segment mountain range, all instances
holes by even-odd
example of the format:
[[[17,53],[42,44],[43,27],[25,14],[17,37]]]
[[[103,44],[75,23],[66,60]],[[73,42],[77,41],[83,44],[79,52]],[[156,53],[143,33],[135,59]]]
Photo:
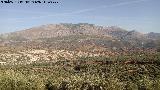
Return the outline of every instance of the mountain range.
[[[93,24],[83,23],[74,24],[68,23],[62,23],[60,24],[52,24],[44,25],[23,30],[0,35],[0,45],[11,46],[35,47],[44,48],[48,47],[52,48],[61,49],[59,48],[68,49],[80,49],[83,47],[92,47],[111,48],[133,47],[138,47],[153,48],[158,47],[160,40],[160,33],[155,33],[153,32],[145,34],[139,32],[134,30],[130,31],[124,29],[116,26],[105,27],[101,26],[97,26]]]

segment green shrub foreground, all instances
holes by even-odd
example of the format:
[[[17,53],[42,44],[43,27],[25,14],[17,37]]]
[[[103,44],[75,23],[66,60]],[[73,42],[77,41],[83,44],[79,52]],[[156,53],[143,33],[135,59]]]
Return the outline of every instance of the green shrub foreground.
[[[21,65],[11,66],[13,65],[5,66],[1,66],[0,69],[0,90],[160,90],[160,71],[159,58],[159,54],[154,54],[156,55],[151,55],[155,58],[149,58],[154,62],[158,62],[156,63],[152,63],[140,64],[135,63],[133,64],[129,64],[125,63],[129,60],[128,58],[136,59],[142,61],[150,61],[149,59],[144,56],[143,57],[133,56],[135,57],[126,56],[122,56],[113,58],[95,57],[88,57],[78,58],[78,60],[74,61],[69,61],[65,60],[54,63],[36,63],[28,65]],[[104,62],[111,60],[115,61],[117,62],[111,63],[106,63]],[[121,62],[123,61],[124,63]]]

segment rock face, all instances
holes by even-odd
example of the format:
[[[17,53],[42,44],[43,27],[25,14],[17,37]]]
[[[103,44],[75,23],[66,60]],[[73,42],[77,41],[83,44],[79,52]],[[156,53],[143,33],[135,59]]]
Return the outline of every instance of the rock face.
[[[59,42],[64,42],[68,41],[70,46],[71,43],[69,42],[73,41],[72,45],[80,44],[85,43],[83,44],[90,43],[97,45],[103,45],[109,47],[116,43],[120,45],[115,46],[122,46],[124,47],[132,45],[137,47],[137,46],[141,47],[143,45],[141,44],[146,44],[149,42],[155,42],[160,39],[160,33],[153,33],[143,34],[134,30],[132,31],[128,31],[124,29],[114,26],[108,27],[96,26],[93,24],[84,23],[74,24],[64,23],[62,24],[55,24],[43,25],[38,27],[34,27],[29,29],[24,30],[10,33],[6,34],[0,36],[0,44],[3,45],[7,44],[8,45],[15,45],[20,42],[26,42],[30,43],[34,41],[43,44],[45,41],[45,43],[49,43],[54,41],[60,44]],[[74,42],[75,40],[78,42]],[[67,37],[67,41],[66,39]]]

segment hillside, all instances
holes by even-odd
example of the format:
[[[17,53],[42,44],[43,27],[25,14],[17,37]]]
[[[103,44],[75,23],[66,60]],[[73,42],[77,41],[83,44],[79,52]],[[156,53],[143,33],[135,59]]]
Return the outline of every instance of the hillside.
[[[0,90],[78,90],[143,90],[160,90],[160,33],[153,33],[143,34],[134,30],[128,31],[119,27],[114,26],[108,27],[96,26],[92,24],[81,23],[79,24],[59,24],[53,25],[53,24],[30,28],[30,29],[0,35]]]
[[[14,46],[33,46],[46,47],[58,48],[69,49],[76,49],[81,47],[82,46],[94,46],[106,48],[113,48],[134,47],[146,47],[152,48],[157,47],[157,41],[160,37],[160,34],[158,33],[153,33],[143,34],[134,30],[130,31],[128,31],[119,27],[114,26],[108,27],[97,26],[93,24],[84,23],[74,24],[65,23],[61,24],[53,24],[43,25],[38,27],[34,27],[29,29],[24,30],[10,33],[1,35],[0,37],[1,45]],[[153,43],[153,45],[149,45],[152,43]]]

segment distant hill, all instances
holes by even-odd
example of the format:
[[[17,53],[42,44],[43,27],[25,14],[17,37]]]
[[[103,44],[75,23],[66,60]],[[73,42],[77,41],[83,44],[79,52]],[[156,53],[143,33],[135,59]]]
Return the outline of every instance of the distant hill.
[[[0,35],[0,39],[1,45],[18,46],[16,45],[22,46],[26,45],[27,46],[37,46],[37,45],[41,47],[67,48],[71,49],[76,48],[76,49],[86,45],[89,46],[94,46],[106,48],[110,48],[117,47],[115,48],[128,47],[156,47],[156,41],[160,39],[160,33],[154,33],[152,32],[147,34],[143,34],[134,30],[130,31],[128,31],[119,27],[114,26],[108,27],[97,26],[93,24],[84,23],[74,24],[67,23],[63,23],[61,24],[53,24],[43,25],[38,27],[34,27],[29,29],[24,30]]]

